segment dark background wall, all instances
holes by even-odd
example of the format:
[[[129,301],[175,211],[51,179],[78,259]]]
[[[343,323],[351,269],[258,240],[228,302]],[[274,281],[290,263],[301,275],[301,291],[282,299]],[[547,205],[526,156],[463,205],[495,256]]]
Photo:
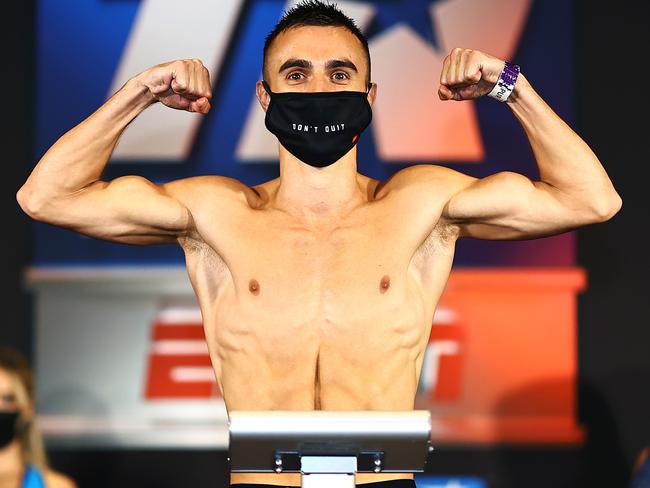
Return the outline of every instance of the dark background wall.
[[[618,4],[614,2],[579,0],[577,4],[577,129],[601,160],[623,200],[623,208],[612,220],[604,224],[585,228],[578,232],[578,261],[589,273],[589,288],[579,299],[579,417],[588,428],[590,437],[585,453],[591,486],[623,486],[621,482],[642,446],[650,444],[650,315],[647,296],[649,234],[647,226],[647,191],[648,137],[648,112],[647,89],[639,89],[648,76],[648,64],[644,54],[648,47],[648,26],[633,3]]]
[[[576,62],[577,130],[600,158],[623,199],[623,208],[610,222],[582,229],[578,233],[578,262],[589,271],[589,288],[579,299],[579,382],[578,387],[579,417],[588,429],[588,442],[581,450],[533,449],[461,450],[444,454],[434,463],[434,471],[456,464],[478,474],[486,472],[496,457],[504,473],[489,485],[534,486],[550,483],[554,486],[626,486],[634,459],[642,447],[650,443],[650,321],[646,298],[648,262],[645,257],[649,244],[646,212],[649,207],[642,197],[647,194],[643,177],[648,162],[647,109],[647,18],[632,6],[600,1],[576,0]],[[0,344],[14,346],[31,356],[31,321],[28,298],[20,286],[21,272],[30,260],[28,221],[15,202],[15,193],[26,177],[34,158],[32,144],[33,98],[34,1],[12,2],[3,12],[1,105],[2,109],[0,141],[3,154],[2,163],[0,220],[5,226],[3,271],[0,275],[5,316],[0,332]],[[84,481],[93,477],[84,467],[108,458],[114,466],[122,466],[124,479],[132,479],[131,468],[142,467],[142,459],[156,459],[151,463],[160,465],[160,456],[179,459],[173,452],[150,456],[95,452],[76,453],[68,451],[53,453],[54,462]],[[194,461],[222,465],[223,458],[204,453]],[[468,457],[474,460],[474,467],[467,464]]]
[[[20,285],[21,269],[30,261],[29,249],[28,220],[16,203],[15,194],[29,173],[33,159],[32,146],[32,126],[34,106],[32,98],[34,83],[34,41],[33,37],[34,23],[34,5],[32,0],[10,2],[9,7],[3,7],[0,35],[2,50],[0,63],[8,69],[1,75],[0,102],[0,149],[2,153],[0,160],[0,220],[3,224],[2,250],[3,254],[0,276],[0,293],[4,315],[0,331],[0,344],[15,346],[29,355],[31,340],[28,300]]]

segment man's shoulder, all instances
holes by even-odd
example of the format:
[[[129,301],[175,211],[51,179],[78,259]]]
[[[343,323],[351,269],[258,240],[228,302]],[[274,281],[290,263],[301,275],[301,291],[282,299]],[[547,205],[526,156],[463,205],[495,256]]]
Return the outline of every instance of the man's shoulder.
[[[385,181],[380,182],[377,188],[376,195],[387,194],[391,192],[410,193],[429,192],[433,190],[439,190],[446,194],[452,194],[473,178],[450,168],[444,166],[432,164],[416,164],[404,168],[398,171]]]
[[[199,175],[173,180],[168,182],[164,185],[166,189],[181,191],[223,190],[242,191],[250,190],[250,187],[238,179],[230,177],[218,175]]]
[[[185,201],[199,200],[205,202],[212,199],[237,201],[246,202],[251,205],[255,205],[255,203],[261,196],[259,188],[265,185],[250,186],[243,182],[235,178],[218,175],[201,175],[170,181],[164,185],[165,191],[171,195]]]

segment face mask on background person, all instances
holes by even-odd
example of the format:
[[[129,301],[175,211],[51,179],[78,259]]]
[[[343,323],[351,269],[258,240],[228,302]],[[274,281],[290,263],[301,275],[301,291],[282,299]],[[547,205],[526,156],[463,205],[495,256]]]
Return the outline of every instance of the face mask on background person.
[[[267,82],[263,79],[262,84],[270,96],[270,102],[265,115],[265,124],[268,130],[274,134],[285,148],[298,159],[314,167],[324,167],[334,163],[348,152],[357,142],[361,134],[372,120],[372,110],[367,98],[372,85],[368,83],[368,92],[346,91],[318,92],[272,92]]]
[[[5,447],[13,441],[17,434],[17,422],[19,415],[19,411],[0,411],[0,449]]]

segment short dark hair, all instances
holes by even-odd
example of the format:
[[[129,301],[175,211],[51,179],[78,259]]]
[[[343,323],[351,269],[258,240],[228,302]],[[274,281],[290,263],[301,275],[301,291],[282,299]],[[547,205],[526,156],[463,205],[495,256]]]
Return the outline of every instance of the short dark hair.
[[[263,55],[263,76],[267,80],[266,62],[268,52],[272,43],[279,34],[292,28],[303,26],[322,26],[343,27],[347,29],[359,39],[365,51],[368,69],[366,82],[370,82],[370,56],[368,42],[366,38],[357,26],[354,20],[346,15],[334,4],[326,3],[320,0],[303,0],[303,1],[286,11],[274,28],[267,36],[265,40]]]

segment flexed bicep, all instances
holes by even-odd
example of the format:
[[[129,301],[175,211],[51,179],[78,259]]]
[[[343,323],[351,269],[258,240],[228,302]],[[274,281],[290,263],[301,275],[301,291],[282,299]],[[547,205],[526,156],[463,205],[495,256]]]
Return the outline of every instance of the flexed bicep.
[[[181,181],[158,185],[140,176],[123,176],[109,182],[98,181],[73,193],[46,203],[48,207],[46,220],[33,215],[38,220],[43,220],[51,224],[67,228],[91,237],[115,242],[144,245],[149,244],[172,243],[193,229],[193,221],[191,212],[170,189],[170,185],[182,185]]]
[[[532,180],[521,174],[508,171],[504,171],[479,179],[456,172],[451,178],[458,187],[458,191],[453,194],[445,206],[442,214],[445,219],[458,225],[460,229],[459,237],[468,237],[493,240],[518,240],[538,238],[566,232],[589,223],[601,221],[601,217],[596,215],[577,200],[545,182]]]

